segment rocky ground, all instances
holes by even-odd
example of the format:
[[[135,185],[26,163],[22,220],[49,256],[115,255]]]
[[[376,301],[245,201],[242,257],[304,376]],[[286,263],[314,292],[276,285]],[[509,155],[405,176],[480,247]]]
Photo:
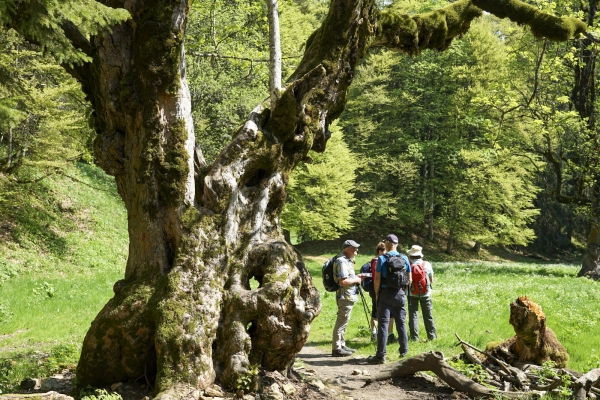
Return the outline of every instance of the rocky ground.
[[[454,399],[468,399],[466,395],[455,391],[435,377],[419,372],[414,377],[393,379],[366,385],[368,379],[381,369],[384,365],[369,365],[364,357],[335,358],[315,347],[305,346],[297,357],[300,361],[295,365],[296,377],[289,379],[277,372],[265,374],[262,378],[264,390],[261,394],[225,393],[217,385],[202,392],[190,393],[189,398],[203,400],[217,400],[229,398],[242,398],[246,400],[279,400],[288,399],[307,400],[330,399],[376,400],[433,399],[439,400]],[[72,382],[73,375],[69,370],[42,381],[32,379],[23,383],[23,393],[12,395],[0,395],[0,400],[12,400],[30,398],[45,400],[72,400],[74,396]],[[117,383],[106,389],[106,393],[119,393],[123,400],[151,400],[151,389],[146,382],[129,382]]]

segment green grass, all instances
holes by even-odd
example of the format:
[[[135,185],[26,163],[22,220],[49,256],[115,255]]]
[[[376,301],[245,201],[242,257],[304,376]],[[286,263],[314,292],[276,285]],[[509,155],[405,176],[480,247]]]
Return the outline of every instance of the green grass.
[[[525,295],[541,306],[546,315],[548,325],[555,333],[570,355],[569,367],[582,372],[600,367],[600,352],[597,333],[600,326],[600,283],[576,277],[580,265],[545,265],[506,263],[434,263],[435,278],[434,283],[433,311],[438,335],[438,340],[422,343],[409,342],[409,356],[433,350],[442,351],[446,357],[458,354],[460,349],[456,344],[455,332],[464,340],[484,350],[488,342],[504,340],[514,335],[514,330],[509,323],[510,303],[520,296]],[[308,343],[320,346],[326,351],[331,350],[331,337],[336,315],[335,293],[324,292],[321,281],[320,271],[323,257],[306,260],[314,282],[320,292],[323,306],[321,313],[312,324]],[[349,346],[356,348],[359,355],[370,355],[375,353],[375,345],[370,342],[370,335],[362,303],[358,302],[353,308],[351,321],[346,332],[346,340]],[[388,360],[398,360],[398,343],[388,346]],[[369,257],[362,256],[357,258],[356,271]],[[424,332],[424,327],[421,319],[419,332]],[[367,294],[367,305],[370,300]]]
[[[0,180],[0,326],[0,391],[12,390],[24,377],[38,377],[59,370],[62,366],[76,363],[84,336],[92,320],[111,297],[114,282],[122,278],[128,249],[126,213],[121,200],[117,195],[113,179],[94,166],[79,164],[67,173],[75,179],[55,175],[36,184],[18,185]],[[92,189],[89,185],[101,190]]]

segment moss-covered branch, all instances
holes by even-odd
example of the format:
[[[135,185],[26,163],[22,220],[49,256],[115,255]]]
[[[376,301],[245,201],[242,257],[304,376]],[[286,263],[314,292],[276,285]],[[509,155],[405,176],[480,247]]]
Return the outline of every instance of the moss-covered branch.
[[[472,3],[482,9],[495,15],[500,18],[508,18],[512,21],[520,24],[527,25],[531,28],[533,35],[538,38],[546,38],[552,41],[565,41],[586,32],[587,26],[583,21],[570,17],[558,17],[545,13],[534,7],[518,0],[472,0]]]
[[[379,14],[376,35],[370,47],[385,46],[389,49],[414,55],[425,49],[446,50],[454,38],[463,34],[469,29],[471,21],[482,14],[481,9],[473,5],[470,0],[461,0],[447,7],[424,14],[408,15],[399,14],[391,10],[385,10]]]
[[[392,50],[414,55],[426,49],[446,50],[454,38],[467,32],[473,19],[481,16],[483,10],[491,13],[500,18],[507,18],[517,23],[529,26],[535,37],[539,38],[543,37],[553,41],[563,41],[576,37],[585,32],[587,27],[585,23],[575,18],[569,17],[557,17],[543,12],[532,6],[517,0],[460,0],[446,7],[429,13],[412,15],[400,14],[392,10],[384,10],[379,15],[376,33],[370,47],[377,47],[384,46]]]

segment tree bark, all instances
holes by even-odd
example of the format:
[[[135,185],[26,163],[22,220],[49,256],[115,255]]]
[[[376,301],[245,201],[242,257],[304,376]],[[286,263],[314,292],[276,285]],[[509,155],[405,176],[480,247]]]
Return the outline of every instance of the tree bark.
[[[7,162],[5,168],[6,171],[10,170],[12,163],[13,150],[12,147],[13,139],[13,135],[12,126],[9,126],[8,140],[7,153]]]

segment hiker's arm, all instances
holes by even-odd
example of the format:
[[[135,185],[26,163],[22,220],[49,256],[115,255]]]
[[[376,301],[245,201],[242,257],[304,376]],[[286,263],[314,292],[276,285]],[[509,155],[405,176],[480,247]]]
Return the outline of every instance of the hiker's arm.
[[[381,278],[381,274],[380,272],[376,272],[375,275],[373,282],[374,280],[374,287],[376,298],[377,301],[378,297],[380,289]]]
[[[356,284],[360,284],[360,283],[362,279],[360,276],[356,276],[353,278],[348,277],[346,278],[340,278],[339,283],[340,286],[351,286]]]
[[[410,287],[412,283],[412,272],[408,272],[408,286]]]

